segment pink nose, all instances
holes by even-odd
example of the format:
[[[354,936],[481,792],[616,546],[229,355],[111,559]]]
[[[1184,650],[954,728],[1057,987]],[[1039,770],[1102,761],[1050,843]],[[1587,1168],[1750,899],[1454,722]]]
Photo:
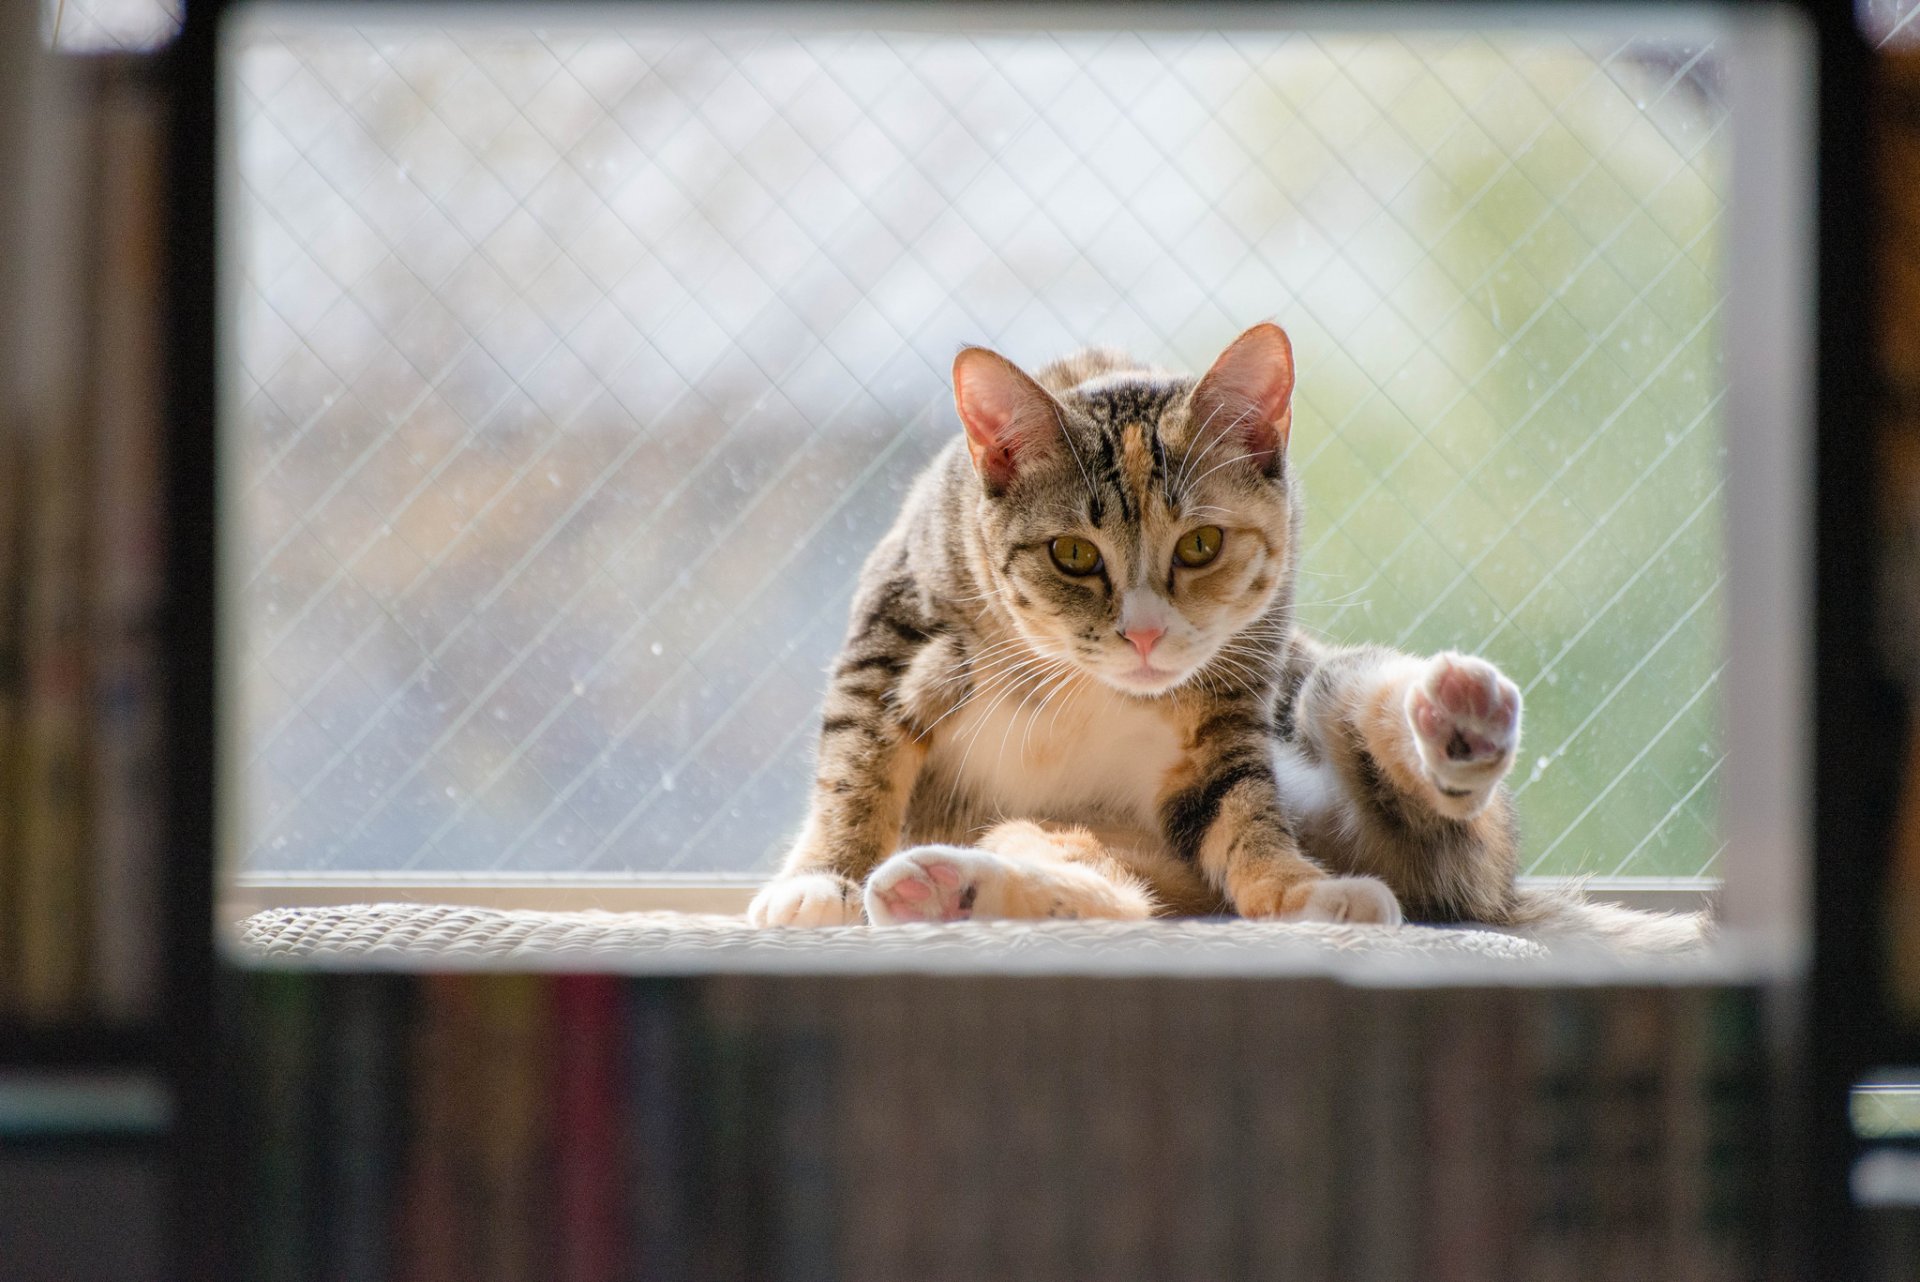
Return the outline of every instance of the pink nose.
[[[1154,646],[1165,633],[1165,628],[1137,628],[1128,631],[1123,634],[1134,646],[1140,655],[1143,663],[1147,661]]]

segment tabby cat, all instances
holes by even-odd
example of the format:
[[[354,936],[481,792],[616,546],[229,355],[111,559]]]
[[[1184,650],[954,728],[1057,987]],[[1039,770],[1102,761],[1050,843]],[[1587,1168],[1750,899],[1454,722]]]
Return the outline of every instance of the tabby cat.
[[[952,376],[963,431],[914,484],[898,520],[867,561],[825,705],[810,814],[780,873],[753,899],[749,918],[760,925],[880,924],[965,918],[1121,918],[1232,912],[1251,918],[1389,923],[1402,920],[1507,922],[1515,913],[1516,831],[1504,780],[1520,739],[1521,693],[1487,661],[1452,652],[1419,659],[1378,647],[1332,648],[1301,633],[1292,619],[1302,500],[1287,454],[1295,367],[1285,332],[1267,323],[1241,334],[1199,380],[1150,369],[1114,350],[1087,350],[1029,374],[983,347],[960,352]]]

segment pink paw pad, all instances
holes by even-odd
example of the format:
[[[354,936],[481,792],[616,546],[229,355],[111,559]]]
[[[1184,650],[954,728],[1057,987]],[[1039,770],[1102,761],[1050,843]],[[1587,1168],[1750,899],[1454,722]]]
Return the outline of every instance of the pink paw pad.
[[[894,856],[873,873],[867,889],[869,917],[878,924],[920,921],[943,922],[971,919],[979,887],[953,857],[936,849]]]
[[[1433,757],[1460,766],[1475,766],[1498,761],[1516,748],[1521,701],[1519,689],[1488,663],[1471,657],[1447,654],[1436,658],[1427,676],[1409,695],[1408,708],[1414,728]]]
[[[891,888],[887,896],[890,900],[916,904],[923,902],[932,895],[933,891],[927,884],[913,879],[897,883]]]
[[[1469,761],[1499,756],[1502,750],[1493,740],[1475,732],[1453,719],[1446,710],[1427,701],[1424,695],[1416,695],[1414,713],[1416,728],[1424,739],[1442,744],[1445,755],[1450,761]]]

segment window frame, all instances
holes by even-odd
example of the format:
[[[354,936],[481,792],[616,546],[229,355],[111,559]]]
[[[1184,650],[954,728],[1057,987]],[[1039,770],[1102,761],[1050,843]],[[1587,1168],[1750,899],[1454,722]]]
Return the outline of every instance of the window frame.
[[[1722,702],[1727,761],[1720,816],[1734,874],[1722,878],[1534,877],[1522,884],[1583,886],[1597,898],[1643,908],[1710,911],[1790,974],[1804,964],[1810,935],[1812,870],[1811,761],[1813,456],[1815,32],[1801,9],[1770,6],[1688,6],[1682,15],[1641,0],[1617,0],[1566,17],[1623,31],[1713,25],[1729,46],[1727,96],[1733,162],[1726,235],[1727,261],[1769,266],[1729,273],[1723,340],[1728,357],[1726,547],[1729,648]],[[246,874],[237,871],[245,827],[238,796],[244,773],[244,743],[238,716],[237,613],[238,522],[221,516],[218,603],[216,915],[223,923],[263,908],[396,901],[557,910],[741,912],[762,878],[738,876]],[[1310,4],[1226,11],[1236,24],[1485,29],[1531,25],[1542,6],[1515,2],[1459,8],[1412,0],[1355,7]],[[1208,13],[1159,0],[1117,0],[1080,10],[991,5],[967,12],[984,24],[1073,26],[1112,21],[1116,11],[1143,28],[1191,28]],[[842,0],[810,0],[773,10],[748,3],[715,15],[642,2],[671,21],[733,24],[773,18],[790,23],[854,10]],[[276,14],[379,21],[336,0],[267,1]],[[857,8],[863,22],[939,23],[940,9],[887,3]],[[221,4],[217,83],[226,119],[233,19],[252,5]],[[221,333],[210,396],[224,425],[238,419],[216,372],[233,359],[230,334]],[[219,165],[220,209],[238,208],[237,162],[226,137]],[[546,8],[564,24],[605,18],[598,6],[562,1]],[[414,22],[459,0],[421,0],[387,10]],[[237,492],[233,450],[221,449],[221,489]],[[220,317],[233,316],[237,281],[222,280]]]

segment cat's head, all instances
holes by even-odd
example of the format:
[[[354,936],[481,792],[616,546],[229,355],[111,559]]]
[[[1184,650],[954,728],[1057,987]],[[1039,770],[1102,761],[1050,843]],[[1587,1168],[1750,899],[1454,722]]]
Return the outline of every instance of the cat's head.
[[[1228,641],[1267,614],[1281,593],[1291,591],[1295,504],[1286,457],[1294,379],[1291,346],[1281,328],[1265,323],[1242,334],[1199,380],[1114,367],[1066,387],[1086,371],[1071,360],[1042,373],[1052,391],[995,352],[969,347],[954,362],[954,391],[978,486],[971,505],[984,572],[1021,633],[1042,656],[1069,662],[1129,695],[1154,696],[1178,687],[1219,655],[1223,671],[1245,660],[1220,653]]]

